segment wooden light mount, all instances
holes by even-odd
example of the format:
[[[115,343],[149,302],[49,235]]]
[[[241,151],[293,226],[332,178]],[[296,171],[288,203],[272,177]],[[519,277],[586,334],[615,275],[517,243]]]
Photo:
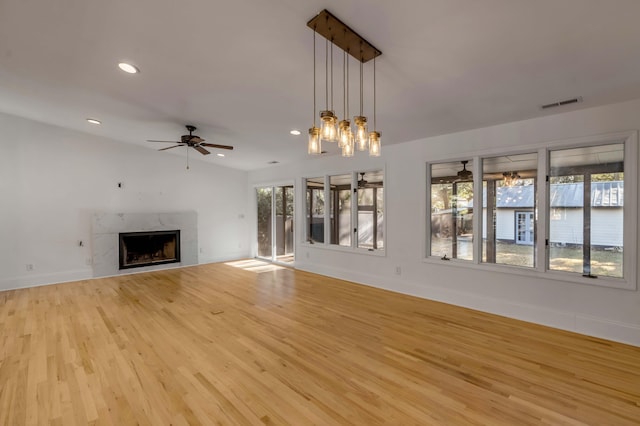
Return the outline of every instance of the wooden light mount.
[[[308,22],[307,26],[361,62],[365,63],[374,58],[382,54],[379,50],[336,17],[325,9]]]

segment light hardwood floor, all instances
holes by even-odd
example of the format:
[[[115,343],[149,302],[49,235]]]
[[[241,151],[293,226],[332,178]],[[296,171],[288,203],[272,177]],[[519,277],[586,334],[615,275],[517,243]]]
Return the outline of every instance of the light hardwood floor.
[[[0,292],[0,425],[69,425],[207,425],[318,424],[532,425],[596,424],[623,425],[640,424],[640,348],[579,335],[289,269],[255,272],[223,264],[215,264],[11,291]]]

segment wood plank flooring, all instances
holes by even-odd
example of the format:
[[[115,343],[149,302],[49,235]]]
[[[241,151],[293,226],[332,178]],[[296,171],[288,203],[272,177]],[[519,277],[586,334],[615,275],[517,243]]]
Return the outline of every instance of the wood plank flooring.
[[[289,269],[255,272],[223,264],[214,264],[11,291],[0,292],[0,425],[270,425],[377,425],[569,425],[592,424],[625,425],[640,424],[640,348],[579,335]]]

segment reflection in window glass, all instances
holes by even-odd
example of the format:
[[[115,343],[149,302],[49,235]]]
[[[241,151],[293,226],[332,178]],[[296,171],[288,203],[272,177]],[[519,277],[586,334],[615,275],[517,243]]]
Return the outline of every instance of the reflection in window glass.
[[[536,193],[537,153],[525,154],[487,158],[483,159],[483,233],[482,262],[528,267],[535,267],[536,227]]]
[[[376,171],[374,172],[358,172],[357,195],[358,204],[357,209],[357,247],[373,250],[384,249],[384,192],[383,171]]]
[[[548,261],[550,270],[580,273],[589,276],[623,277],[623,267],[624,165],[624,144],[611,144],[606,145],[551,151],[550,156],[550,171],[549,200],[550,212]]]
[[[307,242],[324,243],[324,217],[325,211],[324,188],[324,177],[310,178],[306,180],[306,220]]]
[[[431,231],[430,252],[432,256],[436,256],[469,260],[473,260],[473,177],[471,173],[472,161],[465,160],[460,162],[441,163],[431,164]]]
[[[351,236],[352,232],[351,219],[351,205],[352,191],[351,184],[352,174],[346,174],[344,175],[330,176],[330,192],[331,198],[330,202],[331,230],[331,239],[329,243],[344,246],[351,246]]]

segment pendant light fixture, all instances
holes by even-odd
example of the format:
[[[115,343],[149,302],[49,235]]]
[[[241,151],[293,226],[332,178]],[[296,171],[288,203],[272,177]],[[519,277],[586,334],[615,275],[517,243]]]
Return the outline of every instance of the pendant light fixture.
[[[373,124],[374,130],[369,133],[369,156],[380,156],[381,152],[381,133],[377,131],[376,122],[376,60],[374,56],[373,63]]]
[[[308,154],[321,154],[321,149],[320,128],[316,127],[315,123],[316,121],[316,36],[315,38],[316,32],[314,27],[313,48],[313,117],[312,126],[309,130],[308,149]]]
[[[360,115],[354,117],[355,131],[355,141],[359,151],[363,151],[367,150],[368,146],[368,141],[369,135],[367,129],[367,117],[363,115],[363,99],[364,95],[363,86],[363,63],[361,59],[360,64]]]
[[[329,59],[329,48],[330,40],[327,38],[325,45],[325,110],[320,112],[321,121],[321,140],[329,142],[337,142],[337,118],[333,110],[329,108],[329,75],[331,71],[331,96],[333,99],[333,88],[332,79],[333,69],[332,58],[333,54],[331,54],[331,63]],[[333,44],[331,43],[331,53]]]
[[[342,151],[343,156],[353,156],[356,146],[360,152],[368,150],[371,156],[380,156],[380,134],[376,129],[369,133],[367,127],[367,118],[363,112],[364,88],[363,76],[364,72],[363,65],[381,54],[381,52],[328,11],[324,10],[306,24],[314,31],[314,125],[309,131],[309,153],[321,153],[320,141],[337,142]],[[320,112],[321,124],[319,129],[315,127],[316,89],[315,38],[316,32],[325,37],[325,109]],[[343,119],[339,121],[333,109],[333,44],[343,50]],[[353,118],[354,127],[353,131],[349,119],[349,68],[348,59],[349,55],[354,57],[360,62],[360,109],[359,114]],[[376,127],[375,118],[375,60],[374,63],[374,128]],[[329,103],[329,90],[331,90],[331,103]]]
[[[339,124],[339,147],[342,148],[342,156],[353,156],[353,149],[354,141],[349,119],[349,94],[348,83],[349,79],[348,66],[348,61],[347,52],[343,51],[343,90],[344,110],[343,108],[344,119]]]

